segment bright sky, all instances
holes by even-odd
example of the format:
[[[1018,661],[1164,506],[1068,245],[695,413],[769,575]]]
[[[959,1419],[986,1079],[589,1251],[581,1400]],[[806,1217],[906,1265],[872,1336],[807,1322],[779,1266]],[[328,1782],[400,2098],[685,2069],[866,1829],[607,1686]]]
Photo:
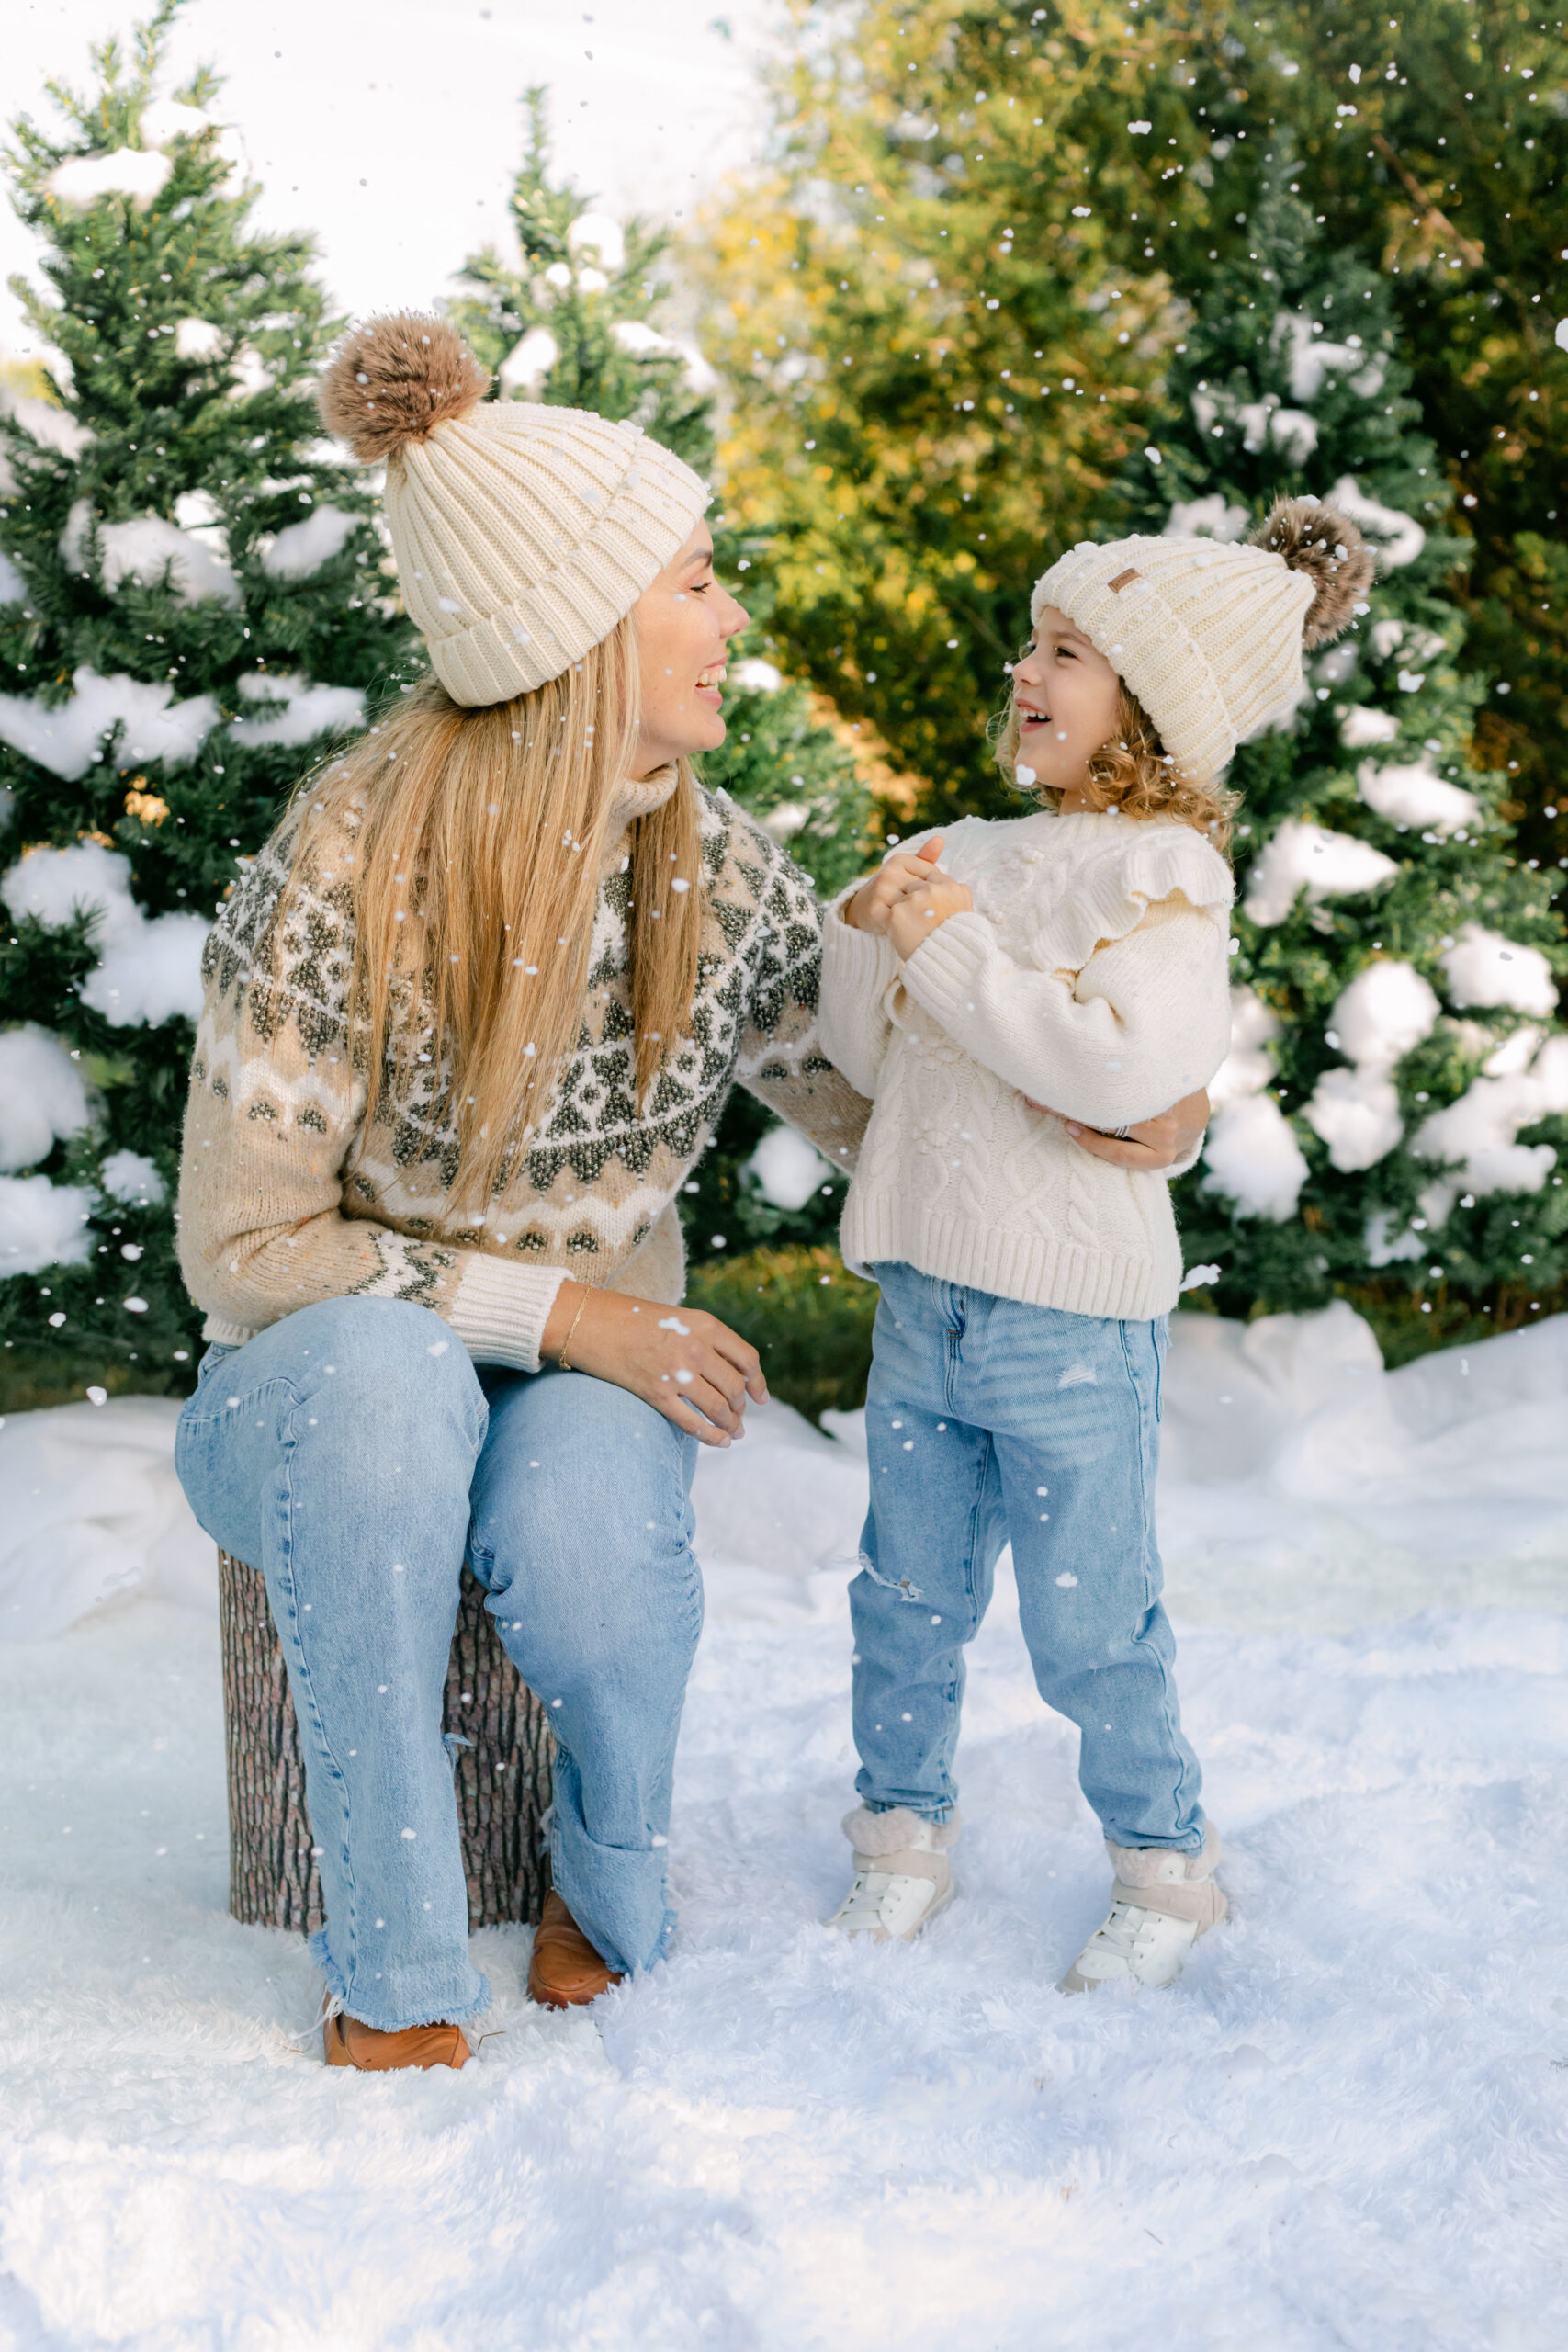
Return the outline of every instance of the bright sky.
[[[506,231],[505,195],[521,153],[521,91],[535,82],[551,87],[555,165],[618,215],[634,209],[674,220],[724,173],[754,154],[762,131],[755,68],[776,8],[766,0],[193,0],[171,46],[173,85],[207,59],[226,77],[219,116],[238,125],[264,194],[257,217],[265,227],[313,229],[335,304],[351,311],[425,302],[442,292],[468,250]],[[88,43],[128,29],[146,9],[128,0],[8,0],[4,47],[5,120],[25,109],[48,121],[45,78],[86,84]],[[0,282],[28,266],[36,247],[6,206],[0,209]],[[0,290],[0,353],[21,354],[33,340],[13,297]]]

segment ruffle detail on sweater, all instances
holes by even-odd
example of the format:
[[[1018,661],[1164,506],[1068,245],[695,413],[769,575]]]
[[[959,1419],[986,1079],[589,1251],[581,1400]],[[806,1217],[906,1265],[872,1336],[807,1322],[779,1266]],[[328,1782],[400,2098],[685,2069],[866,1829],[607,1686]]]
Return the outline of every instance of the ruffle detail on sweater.
[[[1179,894],[1226,933],[1235,888],[1227,863],[1190,826],[1117,819],[1115,835],[1061,881],[1064,887],[1039,892],[1036,904],[1021,924],[1029,958],[1039,969],[1079,973],[1100,945],[1123,939],[1142,923],[1150,907]]]

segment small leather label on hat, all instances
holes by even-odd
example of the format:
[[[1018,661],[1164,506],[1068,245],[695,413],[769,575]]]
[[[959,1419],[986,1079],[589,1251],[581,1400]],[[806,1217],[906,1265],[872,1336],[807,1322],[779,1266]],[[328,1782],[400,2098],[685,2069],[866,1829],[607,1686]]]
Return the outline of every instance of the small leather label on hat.
[[[1134,568],[1129,568],[1118,574],[1109,584],[1111,593],[1119,593],[1133,582],[1140,577],[1139,571]]]

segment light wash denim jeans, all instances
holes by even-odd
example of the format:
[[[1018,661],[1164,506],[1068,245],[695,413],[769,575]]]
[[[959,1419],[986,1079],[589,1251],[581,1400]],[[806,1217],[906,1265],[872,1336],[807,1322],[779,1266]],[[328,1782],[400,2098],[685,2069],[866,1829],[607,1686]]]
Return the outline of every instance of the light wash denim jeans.
[[[197,1520],[222,1547],[264,1572],[299,1720],[311,1829],[319,1850],[327,1923],[311,1945],[332,1992],[357,2019],[384,2030],[477,2016],[491,1994],[468,1957],[467,1900],[451,1774],[441,1730],[444,1687],[465,1555],[484,1587],[503,1644],[529,1687],[547,1702],[558,1743],[550,1834],[554,1881],[576,1919],[615,1970],[652,1963],[669,1938],[664,1860],[677,1730],[703,1614],[689,1498],[697,1445],[629,1392],[578,1373],[479,1371],[434,1312],[405,1302],[349,1297],[303,1307],[237,1349],[209,1349],[177,1429],[176,1470]]]
[[[1200,1766],[1181,1732],[1153,1516],[1164,1324],[1084,1317],[951,1285],[896,1261],[871,1268],[881,1287],[865,1420],[872,1490],[859,1575],[850,1587],[855,1646],[853,1715],[862,1801],[877,1810],[903,1805],[936,1821],[948,1819],[958,1797],[953,1770],[964,1680],[964,1653],[988,1607],[997,1556],[1011,1539],[1024,1638],[1042,1698],[1080,1727],[1080,1786],[1109,1836],[1120,1845],[1199,1850],[1203,1841]]]

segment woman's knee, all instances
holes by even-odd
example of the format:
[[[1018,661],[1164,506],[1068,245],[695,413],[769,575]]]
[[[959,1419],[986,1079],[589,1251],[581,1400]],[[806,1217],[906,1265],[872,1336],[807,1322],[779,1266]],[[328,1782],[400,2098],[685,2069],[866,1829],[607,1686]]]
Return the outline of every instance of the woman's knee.
[[[570,1549],[532,1544],[525,1525],[499,1561],[476,1551],[475,1565],[491,1589],[491,1606],[505,1643],[531,1687],[547,1700],[566,1697],[607,1710],[679,1702],[697,1648],[703,1623],[702,1577],[689,1549],[652,1548],[635,1556],[583,1546]]]
[[[401,1419],[416,1428],[447,1413],[481,1436],[485,1421],[484,1394],[466,1349],[434,1311],[407,1301],[366,1297],[340,1297],[298,1310],[270,1332],[276,1372],[299,1396],[329,1396],[337,1414],[349,1409],[363,1416],[366,1425],[389,1429]]]

